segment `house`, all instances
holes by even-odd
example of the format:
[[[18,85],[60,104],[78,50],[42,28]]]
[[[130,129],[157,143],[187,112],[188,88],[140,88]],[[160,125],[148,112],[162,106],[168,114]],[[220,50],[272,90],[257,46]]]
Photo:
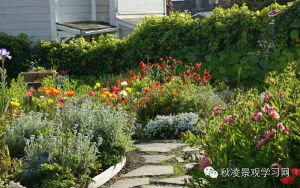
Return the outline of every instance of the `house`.
[[[220,0],[169,0],[172,2],[174,10],[177,11],[181,12],[185,10],[188,10],[191,14],[193,16],[202,12],[204,12],[206,13],[202,16],[207,16],[207,12],[208,13],[213,10],[214,7],[218,5],[219,1]]]
[[[1,0],[0,5],[0,32],[4,32],[9,34],[16,35],[24,33],[37,39],[45,40],[46,41],[58,39],[64,41],[80,37],[84,37],[88,40],[101,34],[110,33],[116,33],[121,38],[126,36],[134,30],[138,24],[142,22],[143,17],[153,15],[162,16],[166,14],[166,0]]]

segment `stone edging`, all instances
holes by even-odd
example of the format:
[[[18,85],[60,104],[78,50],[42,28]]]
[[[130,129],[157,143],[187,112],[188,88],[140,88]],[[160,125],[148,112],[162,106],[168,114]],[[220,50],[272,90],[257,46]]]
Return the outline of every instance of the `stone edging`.
[[[88,185],[88,188],[95,188],[99,187],[108,181],[120,171],[124,166],[126,162],[126,157],[123,157],[120,163],[116,164],[117,165],[112,166],[100,174],[94,177],[93,179],[95,182]]]

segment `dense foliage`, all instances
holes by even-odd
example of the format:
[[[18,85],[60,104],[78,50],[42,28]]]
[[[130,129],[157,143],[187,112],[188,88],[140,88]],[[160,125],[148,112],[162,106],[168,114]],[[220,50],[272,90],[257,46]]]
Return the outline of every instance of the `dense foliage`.
[[[33,59],[41,66],[48,68],[56,68],[64,70],[69,70],[71,74],[82,75],[93,75],[98,76],[102,73],[120,72],[127,69],[136,67],[136,62],[141,60],[155,62],[159,54],[164,57],[171,55],[186,62],[206,61],[205,68],[213,75],[214,79],[227,82],[232,86],[252,86],[256,84],[263,84],[262,80],[267,73],[273,70],[281,70],[285,67],[287,62],[298,58],[300,52],[297,53],[295,47],[295,40],[299,34],[299,27],[295,29],[295,21],[298,23],[300,12],[300,1],[298,0],[288,6],[273,5],[273,9],[278,9],[282,12],[275,17],[275,35],[270,36],[268,25],[271,19],[268,15],[270,8],[268,7],[256,12],[251,11],[245,6],[239,7],[235,5],[230,9],[225,10],[218,8],[213,11],[211,16],[201,20],[193,20],[189,15],[177,13],[172,14],[168,17],[158,18],[157,17],[145,18],[143,22],[127,39],[119,40],[111,35],[102,36],[94,41],[89,43],[81,39],[67,43],[60,43],[56,41],[45,42],[43,41],[37,43],[33,49],[28,51],[28,39],[21,41],[26,44],[25,53],[20,53],[26,59]],[[8,69],[9,75],[15,76],[18,70],[24,70],[25,66],[20,66],[25,60],[17,57],[11,61],[16,61],[16,65]],[[1,35],[0,39],[1,43],[5,43],[5,47],[12,51],[14,44],[6,42],[12,36]],[[267,41],[268,44],[272,44],[272,49],[264,48],[257,41]],[[31,56],[27,57],[29,51]]]
[[[299,106],[300,84],[295,73],[295,63],[287,67],[283,73],[272,73],[266,78],[266,82],[269,86],[264,93],[259,94],[257,90],[251,90],[245,93],[241,92],[239,94],[233,102],[233,105],[225,109],[216,108],[209,119],[201,122],[205,128],[199,129],[200,133],[195,135],[189,132],[183,140],[192,144],[201,146],[205,153],[207,160],[203,159],[196,165],[192,174],[193,177],[190,185],[201,185],[205,187],[247,187],[250,185],[254,187],[280,187],[283,175],[281,170],[279,176],[275,176],[271,168],[287,168],[291,169],[299,167],[300,136],[299,117],[300,110]],[[256,178],[250,170],[249,176],[241,176],[242,172],[242,168],[255,169],[255,168],[268,169],[257,173],[261,174],[260,178]],[[212,166],[221,176],[215,179],[205,175],[203,169],[207,166]],[[300,182],[296,177],[294,184],[295,186]],[[203,184],[203,178],[206,180],[207,184]],[[294,176],[290,173],[285,176]]]
[[[271,5],[271,4],[276,2],[277,3],[281,5],[287,4],[289,2],[296,1],[294,0],[259,0],[220,0],[220,1],[219,5],[223,8],[229,8],[236,4],[240,6],[242,6],[244,4],[249,7],[250,10],[255,10],[253,11],[260,10]]]

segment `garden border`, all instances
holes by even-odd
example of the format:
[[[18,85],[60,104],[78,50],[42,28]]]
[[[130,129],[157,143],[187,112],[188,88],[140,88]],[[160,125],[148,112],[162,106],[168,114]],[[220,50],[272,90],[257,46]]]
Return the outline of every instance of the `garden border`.
[[[112,166],[100,174],[94,177],[93,179],[95,182],[96,183],[92,183],[87,186],[89,188],[95,188],[99,187],[108,181],[118,173],[125,165],[126,161],[126,157],[123,157],[120,163],[116,164],[117,165]]]

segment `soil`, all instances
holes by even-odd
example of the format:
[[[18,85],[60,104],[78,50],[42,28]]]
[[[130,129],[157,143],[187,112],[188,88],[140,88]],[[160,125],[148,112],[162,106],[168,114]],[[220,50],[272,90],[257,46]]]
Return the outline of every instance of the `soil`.
[[[146,164],[145,161],[145,160],[142,156],[142,152],[135,150],[137,151],[132,151],[127,154],[126,159],[126,163],[122,170],[115,176],[101,187],[108,187],[114,183],[121,178],[123,177],[121,176],[133,170],[143,166]]]

